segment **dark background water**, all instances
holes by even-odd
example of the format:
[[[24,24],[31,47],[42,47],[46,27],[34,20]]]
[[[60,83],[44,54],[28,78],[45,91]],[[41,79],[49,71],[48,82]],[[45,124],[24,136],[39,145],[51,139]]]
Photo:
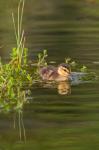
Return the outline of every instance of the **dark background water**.
[[[99,149],[99,83],[88,83],[72,86],[71,87],[71,95],[59,95],[56,87],[50,88],[46,87],[34,86],[31,91],[32,92],[32,96],[29,103],[24,106],[23,115],[24,127],[25,125],[27,139],[26,143],[19,141],[19,132],[18,127],[15,130],[13,127],[13,114],[0,114],[0,146],[1,150],[20,149],[51,150],[55,149],[60,150],[88,150]],[[99,74],[98,68],[99,68],[99,0],[68,0],[70,1],[63,0],[59,1],[55,0],[30,0],[25,2],[24,18],[23,23],[23,27],[25,31],[26,39],[26,45],[29,49],[29,59],[33,60],[37,56],[38,52],[42,51],[43,49],[47,49],[49,54],[48,60],[53,60],[58,63],[63,62],[65,57],[70,57],[82,64],[84,64],[90,68],[93,71]],[[9,0],[5,1],[1,0],[0,3],[0,53],[2,60],[9,59],[11,50],[15,45],[15,41],[13,25],[12,21],[11,16],[12,11],[16,13],[18,1],[16,0]],[[18,118],[17,120],[17,126],[18,126]]]

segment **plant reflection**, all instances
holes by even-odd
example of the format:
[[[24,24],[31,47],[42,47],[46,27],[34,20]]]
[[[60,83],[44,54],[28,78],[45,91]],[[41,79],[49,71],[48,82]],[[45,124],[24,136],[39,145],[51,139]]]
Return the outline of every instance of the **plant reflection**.
[[[23,108],[25,103],[27,103],[27,98],[29,94],[27,93],[30,93],[26,90],[22,90],[22,88],[20,87],[16,87],[15,95],[15,99],[11,100],[11,101],[3,99],[3,100],[4,101],[0,100],[0,112],[2,113],[9,114],[13,113],[13,119],[14,123],[13,126],[15,130],[18,129],[19,139],[20,141],[24,140],[22,141],[26,141],[26,135],[23,119]]]
[[[19,87],[18,90],[17,97],[18,95],[17,99],[17,103],[15,107],[14,120],[14,129],[16,129],[16,125],[18,125],[19,134],[19,136],[20,142],[22,139],[22,137],[25,142],[26,140],[26,136],[24,124],[23,119],[23,107],[26,102],[27,102],[26,93],[28,93],[24,90],[22,91]],[[18,124],[17,123],[18,121]]]
[[[13,118],[14,120],[14,129],[16,129],[18,125],[19,137],[20,141],[22,141],[22,138],[26,143],[26,133],[24,124],[23,119],[23,111],[18,110],[20,111],[16,112],[15,113]]]

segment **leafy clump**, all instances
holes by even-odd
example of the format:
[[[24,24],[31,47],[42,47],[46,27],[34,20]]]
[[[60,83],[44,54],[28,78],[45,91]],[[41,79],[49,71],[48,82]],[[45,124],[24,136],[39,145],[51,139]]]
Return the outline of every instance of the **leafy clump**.
[[[26,48],[25,47],[25,41],[24,30],[22,30],[22,23],[24,4],[24,0],[20,0],[19,2],[18,9],[18,13],[17,24],[15,24],[14,14],[12,12],[12,16],[14,27],[16,39],[16,47],[12,49],[11,56],[10,54],[11,61],[6,64],[2,64],[2,62],[0,59],[0,110],[3,111],[7,112],[13,110],[22,109],[23,107],[24,102],[26,102],[26,91],[24,88],[24,87],[26,83],[29,88],[29,86],[32,82],[32,78],[30,73],[28,72],[26,68],[27,62],[28,49]]]
[[[83,77],[81,77],[81,80],[84,81],[93,81],[94,79],[94,81],[98,79],[98,77],[96,73],[89,70],[87,66],[83,65],[80,64],[70,58],[65,58],[65,63],[69,64],[71,68],[71,70],[75,72],[79,72],[83,74],[84,73]]]
[[[38,56],[37,64],[38,68],[42,66],[47,66],[46,57],[47,59],[48,53],[47,55],[47,50],[43,50],[43,53],[39,53]]]
[[[81,65],[75,61],[70,58],[65,58],[65,63],[66,63],[70,65],[72,71],[86,72],[88,72],[88,70],[87,66],[83,65]]]
[[[47,50],[44,50],[38,54],[37,57],[36,63],[32,64],[33,68],[32,67],[33,78],[33,82],[39,81],[40,79],[39,73],[39,69],[43,66],[43,67],[46,66],[47,66],[47,61],[46,61],[48,54],[47,55]]]
[[[3,109],[7,111],[10,111],[13,105],[14,110],[16,107],[17,109],[20,101],[21,105],[22,107],[22,102],[24,103],[26,100],[25,94],[25,90],[24,87],[26,83],[29,87],[29,83],[30,84],[32,83],[32,79],[29,73],[23,68],[18,66],[19,67],[14,66],[9,63],[8,64],[2,65],[1,64],[0,77],[0,106],[2,106],[2,110]]]

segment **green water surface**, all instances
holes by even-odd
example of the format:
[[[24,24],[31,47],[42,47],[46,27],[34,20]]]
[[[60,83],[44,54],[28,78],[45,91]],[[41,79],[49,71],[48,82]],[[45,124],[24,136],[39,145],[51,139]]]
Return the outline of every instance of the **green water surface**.
[[[14,117],[15,113],[11,112],[7,114],[3,113],[0,113],[0,150],[68,150],[99,150],[99,82],[98,82],[80,84],[76,85],[71,85],[71,94],[65,95],[60,95],[58,91],[57,87],[44,87],[40,85],[33,85],[31,89],[31,95],[28,99],[29,103],[25,104],[23,110],[22,114],[21,119],[24,125],[26,134],[26,141],[24,141],[23,127],[21,125],[22,136],[22,140],[20,140],[19,135],[20,134],[19,127],[19,115],[17,111],[16,116],[16,126],[14,129]],[[70,1],[62,0],[61,1],[55,0],[27,0],[25,3],[24,17],[23,26],[25,30],[26,39],[26,45],[29,49],[29,59],[32,60],[36,58],[38,52],[42,51],[43,49],[47,49],[49,54],[48,61],[53,60],[57,62],[57,64],[63,62],[65,57],[71,57],[75,60],[82,64],[84,64],[89,67],[91,71],[95,72],[99,75],[99,20],[99,0],[68,0]],[[1,0],[0,3],[0,54],[3,60],[8,59],[11,51],[11,48],[15,46],[15,39],[13,30],[13,26],[11,16],[12,11],[16,12],[17,8],[17,0],[6,0],[8,1]]]

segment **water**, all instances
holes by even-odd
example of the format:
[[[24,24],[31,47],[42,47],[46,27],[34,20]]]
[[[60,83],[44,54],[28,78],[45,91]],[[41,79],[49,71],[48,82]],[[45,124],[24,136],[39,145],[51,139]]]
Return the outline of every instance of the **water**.
[[[58,150],[88,150],[99,149],[99,92],[99,82],[94,82],[92,83],[86,83],[75,85],[61,85],[66,87],[71,91],[66,95],[60,94],[59,89],[59,85],[45,85],[39,84],[34,85],[31,89],[31,97],[29,97],[29,103],[24,105],[23,114],[21,120],[22,140],[20,141],[19,119],[19,115],[17,112],[16,121],[16,128],[14,128],[14,113],[7,114],[1,113],[0,116],[0,150],[12,149],[19,150],[23,149],[48,150],[52,149],[53,150],[57,149]],[[82,1],[72,0],[67,1],[61,0],[62,1],[52,0],[48,1],[49,0],[30,0],[26,2],[25,6],[24,19],[24,27],[27,40],[26,41],[26,46],[29,47],[29,59],[33,60],[38,55],[36,54],[44,49],[47,49],[49,54],[48,61],[54,60],[58,64],[64,62],[64,57],[70,57],[82,64],[87,65],[90,69],[90,70],[99,74],[98,67],[99,69],[99,15],[98,17],[99,9],[99,4],[98,0],[86,0]],[[11,51],[11,48],[15,46],[15,39],[13,31],[13,27],[11,17],[11,13],[12,11],[16,12],[17,5],[17,1],[13,1],[9,0],[6,2],[2,0],[0,3],[0,43],[1,47],[0,50],[0,54],[3,60],[8,59]],[[24,142],[24,136],[23,132],[22,119],[23,121],[26,133],[26,142]]]

